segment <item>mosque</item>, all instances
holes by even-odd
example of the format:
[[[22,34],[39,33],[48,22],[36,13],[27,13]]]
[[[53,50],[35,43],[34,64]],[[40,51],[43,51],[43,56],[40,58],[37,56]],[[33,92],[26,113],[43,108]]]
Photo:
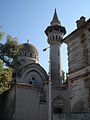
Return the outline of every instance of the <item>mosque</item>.
[[[77,119],[73,119],[73,116],[69,117],[69,119],[67,117],[67,115],[75,114],[75,115],[79,116],[77,120],[81,120],[80,113],[83,118],[89,120],[90,120],[90,20],[89,18],[86,22],[85,17],[82,16],[79,20],[76,21],[77,27],[77,28],[66,37],[64,38],[66,31],[65,27],[61,25],[61,23],[58,18],[57,13],[55,8],[54,16],[49,26],[45,29],[45,33],[47,37],[47,41],[50,46],[50,67],[49,76],[43,67],[39,64],[39,55],[38,51],[34,45],[27,43],[22,43],[23,47],[19,50],[18,56],[18,60],[20,64],[17,76],[13,78],[14,80],[13,84],[10,90],[8,90],[6,94],[4,96],[5,98],[3,102],[4,102],[5,100],[3,114],[4,112],[4,119],[1,120],[48,120],[48,115],[49,111],[48,110],[49,102],[51,102],[51,119],[54,120],[65,120],[75,120]],[[68,73],[68,77],[66,81],[67,82],[63,84],[62,79],[61,56],[61,44],[63,44],[64,43],[68,44],[67,45],[68,59],[68,66],[69,68]],[[59,119],[61,114],[62,115],[64,116]],[[49,101],[49,97],[51,97],[51,101]],[[51,91],[51,96],[49,96],[50,94]],[[51,87],[51,89],[48,88]]]

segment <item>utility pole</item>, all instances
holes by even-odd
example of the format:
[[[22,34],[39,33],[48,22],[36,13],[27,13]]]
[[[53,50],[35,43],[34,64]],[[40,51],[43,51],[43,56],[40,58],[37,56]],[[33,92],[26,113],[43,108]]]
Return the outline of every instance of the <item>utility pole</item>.
[[[48,88],[48,120],[51,120],[51,65],[50,52],[49,55],[49,75]],[[42,50],[45,51],[49,48],[51,47],[48,47]]]

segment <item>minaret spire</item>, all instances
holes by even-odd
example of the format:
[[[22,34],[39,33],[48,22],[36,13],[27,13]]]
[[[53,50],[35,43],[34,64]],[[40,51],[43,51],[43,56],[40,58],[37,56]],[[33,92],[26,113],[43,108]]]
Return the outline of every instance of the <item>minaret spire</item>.
[[[57,14],[56,9],[55,7],[54,17],[53,15],[53,20],[51,21],[51,25],[61,25],[60,21],[59,20]]]
[[[51,25],[46,28],[45,32],[47,36],[47,40],[50,46],[50,68],[51,78],[53,82],[53,84],[60,87],[61,85],[62,87],[62,75],[61,60],[61,45],[63,38],[63,37],[66,32],[66,31],[65,27],[61,26],[61,24],[58,18],[57,13],[55,8],[54,17],[53,15],[53,20],[51,21]]]

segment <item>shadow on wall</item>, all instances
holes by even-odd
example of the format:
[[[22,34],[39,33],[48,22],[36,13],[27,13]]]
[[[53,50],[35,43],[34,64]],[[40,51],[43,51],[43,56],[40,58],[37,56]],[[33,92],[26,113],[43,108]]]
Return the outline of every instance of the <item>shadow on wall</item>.
[[[71,113],[81,113],[86,111],[84,111],[85,109],[85,105],[84,107],[85,103],[81,100],[76,103],[74,105],[71,111],[73,112]]]
[[[79,114],[57,114],[53,115],[53,120],[90,120],[90,113],[83,113]]]

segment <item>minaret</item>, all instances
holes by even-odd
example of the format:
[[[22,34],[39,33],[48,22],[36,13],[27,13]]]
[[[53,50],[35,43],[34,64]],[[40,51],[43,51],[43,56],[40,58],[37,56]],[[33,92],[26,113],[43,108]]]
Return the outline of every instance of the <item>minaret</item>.
[[[61,26],[61,24],[58,18],[57,13],[55,8],[54,17],[53,15],[53,20],[51,21],[51,25],[46,28],[45,32],[47,36],[47,40],[50,46],[50,54],[51,68],[51,78],[53,82],[53,84],[57,86],[61,86],[62,84],[62,75],[61,60],[61,42],[65,33],[66,33],[65,27]]]

